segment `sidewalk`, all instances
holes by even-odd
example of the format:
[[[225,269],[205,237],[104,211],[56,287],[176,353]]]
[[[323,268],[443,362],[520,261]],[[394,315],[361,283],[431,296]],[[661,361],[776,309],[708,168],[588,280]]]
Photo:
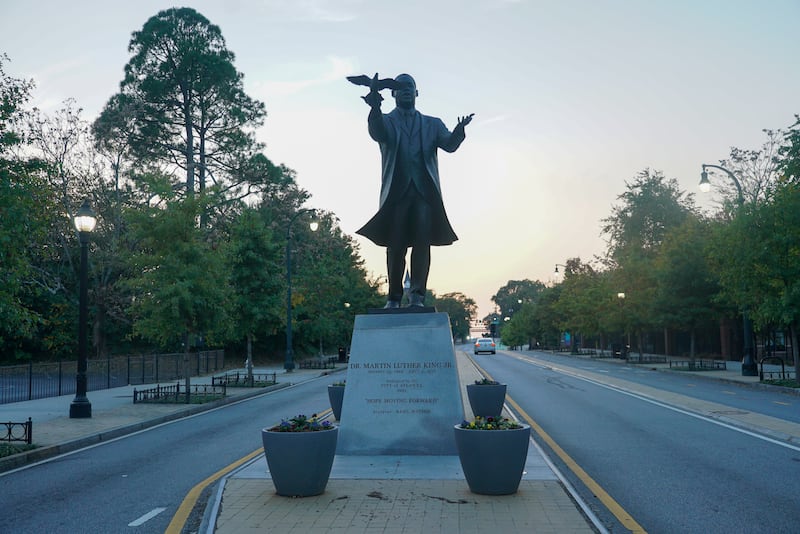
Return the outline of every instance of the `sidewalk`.
[[[37,461],[138,431],[252,396],[262,394],[270,389],[277,389],[337,371],[344,371],[341,365],[338,370],[317,370],[297,369],[287,374],[283,368],[255,369],[257,373],[276,373],[277,384],[269,388],[228,388],[225,400],[201,405],[133,403],[133,389],[144,389],[155,386],[151,384],[122,387],[88,392],[87,396],[92,406],[92,417],[85,419],[69,419],[69,408],[75,394],[0,405],[0,422],[25,422],[30,417],[33,423],[32,437],[37,448],[28,452],[0,459],[0,473]],[[211,384],[212,375],[191,378],[191,384]]]

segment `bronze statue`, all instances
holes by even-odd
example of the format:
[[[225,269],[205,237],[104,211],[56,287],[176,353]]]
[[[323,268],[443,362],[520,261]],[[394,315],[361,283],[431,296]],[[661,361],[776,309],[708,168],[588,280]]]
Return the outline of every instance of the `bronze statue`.
[[[430,263],[430,247],[452,244],[457,238],[449,222],[443,205],[438,170],[437,148],[453,153],[465,139],[465,128],[471,121],[474,114],[459,118],[456,126],[451,133],[440,119],[419,113],[414,106],[418,93],[414,79],[409,74],[401,74],[394,79],[379,79],[377,74],[371,79],[366,76],[347,77],[353,84],[370,86],[370,92],[362,98],[370,107],[368,118],[368,132],[379,145],[382,159],[382,177],[379,211],[357,233],[366,237],[378,245],[387,247],[387,264],[389,292],[385,308],[399,308],[403,293],[403,275],[405,271],[407,249],[411,247],[411,281],[409,306],[424,306]],[[390,88],[396,103],[395,109],[386,115],[382,113],[380,107],[383,99],[379,90]]]

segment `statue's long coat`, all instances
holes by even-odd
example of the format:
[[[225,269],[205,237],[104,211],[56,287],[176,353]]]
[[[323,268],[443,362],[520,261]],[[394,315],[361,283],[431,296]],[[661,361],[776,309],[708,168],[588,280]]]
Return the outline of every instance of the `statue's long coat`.
[[[383,114],[377,109],[370,112],[368,123],[370,136],[379,143],[382,161],[382,176],[379,211],[357,233],[366,237],[379,246],[389,246],[390,225],[394,224],[390,211],[392,195],[392,187],[395,174],[402,124],[402,116],[396,107],[390,114]],[[419,127],[418,136],[414,136],[414,142],[421,142],[426,177],[422,179],[430,180],[435,189],[435,198],[429,198],[433,213],[429,241],[431,245],[450,245],[458,238],[450,225],[443,204],[438,169],[438,161],[437,152],[439,148],[448,152],[454,152],[465,139],[464,130],[460,128],[451,133],[439,118],[424,115],[416,111]]]

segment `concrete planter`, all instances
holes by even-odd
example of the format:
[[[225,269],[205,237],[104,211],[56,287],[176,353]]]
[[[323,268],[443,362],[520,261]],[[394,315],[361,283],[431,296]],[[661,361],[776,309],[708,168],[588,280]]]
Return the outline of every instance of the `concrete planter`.
[[[324,492],[329,478],[335,454],[339,427],[332,428],[334,429],[310,432],[274,432],[266,428],[262,429],[262,442],[271,476],[278,495],[290,497],[302,497],[318,495]]]
[[[335,385],[328,385],[328,394],[330,403],[334,416],[337,421],[341,421],[341,413],[343,401],[345,386]]]
[[[468,398],[472,411],[475,416],[488,417],[499,417],[502,412],[507,388],[507,384],[469,384],[466,386]]]
[[[506,495],[516,493],[523,475],[530,439],[530,425],[523,425],[520,429],[500,430],[480,430],[464,429],[455,424],[455,441],[461,465],[469,488],[473,493],[487,495]]]

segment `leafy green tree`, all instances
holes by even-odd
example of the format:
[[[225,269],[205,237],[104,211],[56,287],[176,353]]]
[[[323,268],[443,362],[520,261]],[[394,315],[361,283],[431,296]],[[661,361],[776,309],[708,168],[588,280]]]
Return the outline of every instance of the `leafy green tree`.
[[[534,336],[531,326],[533,321],[532,313],[537,304],[528,303],[523,305],[503,327],[501,330],[501,340],[503,344],[513,347],[522,345],[528,343],[529,345]]]
[[[676,180],[667,178],[660,172],[647,169],[638,174],[631,183],[627,183],[627,190],[617,198],[622,202],[612,208],[612,214],[603,221],[602,233],[608,238],[606,261],[609,268],[614,271],[614,282],[619,293],[625,293],[624,303],[622,307],[626,332],[636,334],[640,354],[643,349],[643,332],[658,325],[654,307],[655,287],[654,263],[663,242],[669,231],[683,224],[687,217],[696,212],[692,195],[681,190]]]
[[[41,311],[35,304],[37,295],[42,289],[35,284],[38,255],[47,237],[47,214],[52,208],[51,198],[42,172],[44,166],[42,160],[18,158],[14,150],[23,145],[23,138],[20,132],[20,123],[23,118],[23,106],[28,100],[33,82],[13,78],[5,74],[3,63],[8,61],[7,57],[0,55],[0,266],[0,354],[11,361],[30,358],[30,352],[26,349],[44,321]]]
[[[747,308],[754,323],[758,328],[776,325],[785,326],[789,330],[796,371],[800,371],[797,342],[800,317],[800,234],[800,188],[797,183],[787,182],[775,189],[769,200],[758,205],[746,205],[740,214],[721,230],[715,254],[720,282],[726,294],[740,306]]]
[[[784,135],[784,142],[779,150],[779,170],[781,174],[781,182],[787,182],[796,183],[800,182],[800,115],[796,114],[794,115],[795,122]]]
[[[557,346],[559,341],[561,316],[555,305],[558,300],[561,290],[561,286],[548,287],[539,281],[535,281],[528,287],[535,287],[537,291],[532,296],[521,303],[517,302],[518,310],[506,321],[502,321],[501,328],[499,333],[502,343],[512,346],[516,346],[527,343],[532,347],[536,346],[553,347]],[[491,319],[491,315],[487,319]]]
[[[560,325],[562,329],[573,333],[573,339],[577,339],[577,334],[584,336],[602,335],[603,330],[601,323],[601,315],[598,311],[606,296],[604,287],[599,284],[600,274],[589,264],[581,262],[579,258],[573,258],[567,261],[560,294],[555,306],[563,320]],[[572,348],[576,349],[576,340]]]
[[[562,290],[561,286],[555,286],[553,287],[546,287],[540,294],[537,300],[532,304],[533,309],[530,313],[530,318],[531,322],[528,327],[529,337],[541,346],[548,347],[558,347],[560,341],[561,325],[563,321],[560,312],[556,306]]]
[[[684,224],[668,233],[663,243],[655,264],[657,287],[654,305],[659,322],[670,328],[688,330],[690,334],[690,358],[694,361],[697,329],[720,317],[719,307],[715,305],[715,300],[720,288],[708,262],[708,254],[711,234],[708,223],[696,217],[688,217]]]
[[[123,138],[116,145],[130,147],[131,156],[168,167],[176,165],[186,172],[186,192],[203,191],[208,184],[213,183],[230,192],[238,191],[247,179],[242,170],[261,148],[254,138],[254,129],[262,124],[265,113],[263,104],[247,96],[243,89],[243,76],[234,67],[234,54],[228,50],[220,29],[192,8],[172,8],[161,11],[146,22],[140,31],[134,32],[128,48],[133,55],[126,66],[120,94],[112,97],[95,124],[94,130],[98,135]]]
[[[253,208],[245,208],[234,223],[226,253],[233,295],[232,297],[234,322],[238,334],[242,333],[246,336],[247,364],[248,378],[252,379],[253,360],[252,349],[253,341],[259,333],[274,334],[282,322],[283,307],[282,294],[284,286],[281,282],[282,265],[281,258],[281,249],[273,239],[272,234],[264,218],[264,214]]]
[[[524,303],[529,302],[533,302],[537,299],[539,294],[545,287],[541,281],[521,280],[509,280],[507,284],[500,288],[491,300],[498,306],[500,313],[503,317],[510,317],[521,308]]]
[[[166,348],[182,345],[184,350],[184,375],[188,389],[189,383],[188,357],[190,346],[200,339],[210,346],[218,345],[230,338],[232,297],[223,252],[209,245],[195,222],[205,208],[205,195],[165,203],[163,207],[142,207],[129,214],[131,237],[136,242],[135,251],[129,259],[132,271],[125,284],[133,296],[129,311],[133,318],[133,334]],[[169,184],[166,177],[157,176],[152,178],[155,188],[167,194]]]
[[[450,322],[453,338],[463,340],[469,338],[469,330],[471,322],[477,313],[477,305],[474,300],[459,292],[451,292],[443,295],[435,297],[433,304],[439,312],[444,312],[448,314]]]
[[[293,302],[297,324],[297,345],[308,350],[314,345],[318,345],[320,353],[324,353],[325,347],[342,347],[349,344],[352,332],[354,314],[366,312],[367,308],[378,307],[381,301],[377,289],[377,284],[367,280],[363,260],[359,257],[357,244],[351,237],[344,234],[333,216],[318,211],[319,230],[312,232],[298,224],[297,237],[292,239],[297,248],[293,255],[293,263],[297,269],[298,276],[293,278]]]
[[[607,256],[619,262],[632,253],[654,256],[669,230],[682,224],[688,215],[696,211],[693,195],[681,190],[676,180],[666,178],[661,172],[645,169],[638,174],[631,183],[626,183],[627,190],[617,197],[621,204],[613,206],[611,215],[602,221],[602,233],[607,236],[608,247]]]

